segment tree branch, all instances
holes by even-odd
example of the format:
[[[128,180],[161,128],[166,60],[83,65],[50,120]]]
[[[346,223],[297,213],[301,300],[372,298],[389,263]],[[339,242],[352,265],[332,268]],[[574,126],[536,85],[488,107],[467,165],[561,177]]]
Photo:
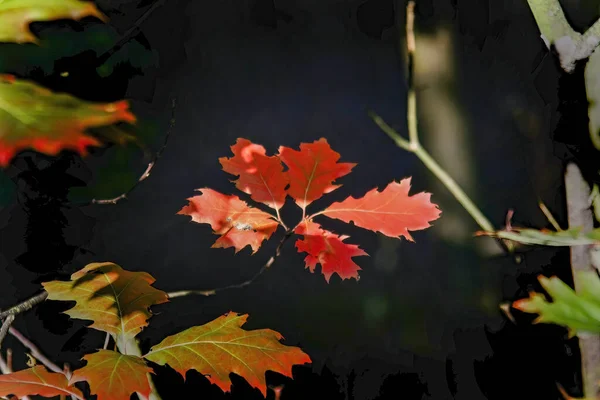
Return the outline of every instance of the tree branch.
[[[9,330],[9,329],[15,318],[15,314],[9,314],[4,320],[0,329],[0,349],[2,348],[2,344]]]
[[[561,66],[565,71],[569,73],[573,72],[577,61],[588,58],[598,46],[600,43],[600,19],[595,22],[583,35],[577,32],[571,27],[566,18],[562,8],[558,0],[528,0],[529,5],[541,33],[541,36],[548,48],[553,44],[558,55]]]
[[[43,292],[32,297],[14,306],[13,306],[6,310],[0,312],[0,319],[3,319],[11,315],[15,316],[16,315],[29,310],[46,299],[48,295],[47,291],[43,291]]]
[[[14,337],[29,350],[32,356],[39,361],[44,365],[51,371],[65,374],[64,370],[54,363],[41,352],[37,346],[36,346],[28,339],[15,328],[11,326],[9,329],[9,333]]]
[[[589,204],[590,190],[579,169],[575,164],[571,163],[567,167],[565,178],[567,201],[568,222],[570,228],[581,227],[583,234],[593,230],[593,219]],[[583,385],[583,393],[585,398],[598,398],[600,394],[600,335],[588,335],[584,337],[579,336],[579,341],[582,365],[581,369]],[[580,291],[583,283],[579,281],[579,275],[574,271],[595,271],[591,264],[590,245],[583,245],[570,247],[571,257],[571,266],[574,277],[574,287],[576,292]]]
[[[83,206],[95,204],[116,204],[120,201],[127,198],[128,195],[146,179],[149,177],[152,170],[161,156],[167,145],[168,140],[175,125],[175,117],[176,99],[172,99],[171,117],[168,129],[162,146],[155,155],[152,161],[148,165],[146,169],[135,184],[127,191],[114,198],[106,199],[92,199],[91,201],[84,203],[78,205]]]
[[[209,296],[214,295],[218,292],[229,289],[238,288],[242,288],[251,284],[269,268],[270,268],[279,256],[280,256],[283,246],[292,235],[295,229],[288,229],[275,250],[275,254],[269,258],[269,259],[253,277],[241,283],[208,290],[181,290],[167,293],[169,299],[191,295],[196,295]]]

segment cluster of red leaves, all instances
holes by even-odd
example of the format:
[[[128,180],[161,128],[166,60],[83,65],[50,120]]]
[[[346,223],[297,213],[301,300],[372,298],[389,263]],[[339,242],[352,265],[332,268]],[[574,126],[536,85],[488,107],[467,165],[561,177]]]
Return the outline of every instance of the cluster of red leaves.
[[[289,195],[303,211],[303,219],[290,231],[304,237],[296,242],[297,250],[308,254],[304,261],[312,273],[317,264],[321,264],[321,270],[327,282],[335,272],[343,279],[358,278],[359,267],[351,258],[368,254],[356,245],[343,242],[349,236],[339,236],[323,228],[312,219],[320,215],[353,223],[357,226],[396,238],[403,237],[413,242],[409,231],[425,229],[440,216],[440,209],[430,201],[430,193],[420,193],[409,197],[410,177],[398,182],[391,182],[381,193],[375,188],[359,199],[350,197],[312,215],[306,215],[307,208],[311,203],[342,186],[333,182],[350,173],[356,164],[350,163],[339,163],[340,154],[332,150],[327,141],[323,138],[312,143],[302,143],[299,150],[281,146],[277,155],[267,156],[265,148],[241,137],[231,148],[234,157],[219,159],[224,171],[239,177],[234,182],[237,188],[248,195],[253,200],[275,210],[274,214],[252,207],[235,195],[225,195],[208,188],[200,189],[201,195],[189,198],[189,204],[180,210],[179,214],[191,216],[193,222],[210,224],[214,233],[220,236],[212,247],[221,248],[233,247],[236,253],[249,245],[255,254],[264,240],[268,240],[280,224],[288,229],[281,219],[279,212]]]
[[[230,312],[202,326],[196,326],[167,337],[143,355],[139,353],[135,337],[146,327],[151,316],[149,307],[169,301],[166,293],[151,286],[155,279],[145,272],[130,272],[113,263],[92,263],[72,275],[70,281],[53,281],[42,284],[48,293],[48,299],[75,302],[75,306],[64,312],[73,318],[94,321],[89,327],[110,334],[115,341],[117,350],[102,349],[82,357],[87,363],[69,377],[65,374],[47,371],[42,365],[0,376],[0,396],[13,396],[40,395],[44,397],[65,396],[69,395],[77,399],[84,399],[83,393],[74,385],[78,382],[88,382],[91,392],[99,400],[129,400],[132,393],[138,393],[142,399],[148,398],[152,390],[148,374],[153,372],[147,361],[162,365],[168,364],[185,378],[187,371],[193,369],[207,376],[209,380],[224,391],[229,391],[231,386],[230,373],[234,373],[246,379],[250,385],[257,388],[266,396],[265,371],[271,370],[292,378],[292,365],[312,362],[310,357],[299,348],[280,344],[283,335],[268,329],[246,331],[241,328],[249,316]]]

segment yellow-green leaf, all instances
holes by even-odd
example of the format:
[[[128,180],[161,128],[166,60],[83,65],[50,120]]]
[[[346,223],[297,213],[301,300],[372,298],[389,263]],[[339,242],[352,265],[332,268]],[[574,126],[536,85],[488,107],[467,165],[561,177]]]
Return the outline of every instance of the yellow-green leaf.
[[[204,325],[190,328],[166,338],[157,345],[153,346],[145,358],[160,365],[168,364],[185,378],[186,372],[191,369],[197,370],[224,391],[229,391],[231,383],[228,375],[232,372],[246,379],[251,386],[257,388],[266,396],[265,371],[270,370],[292,378],[292,365],[310,363],[312,359],[299,348],[281,345],[280,341],[283,337],[279,333],[269,329],[246,331],[241,328],[249,316],[230,312]]]
[[[107,22],[107,17],[97,9],[93,2],[78,0],[2,0],[0,3],[0,42],[14,42],[18,43],[37,42],[36,38],[30,30],[29,26],[32,22],[41,21],[49,21],[63,19],[69,19],[78,20],[87,16],[93,16]]]

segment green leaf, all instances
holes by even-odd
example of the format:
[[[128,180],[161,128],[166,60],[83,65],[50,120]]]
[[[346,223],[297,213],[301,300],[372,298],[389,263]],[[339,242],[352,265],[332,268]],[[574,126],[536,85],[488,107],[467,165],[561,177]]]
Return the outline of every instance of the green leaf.
[[[538,277],[540,283],[552,299],[552,302],[547,301],[544,295],[536,292],[531,292],[530,297],[513,302],[513,307],[523,312],[540,314],[533,323],[550,323],[568,327],[570,336],[581,333],[600,333],[600,279],[595,271],[575,271],[577,281],[581,282],[579,294],[557,277],[548,278],[543,276]]]

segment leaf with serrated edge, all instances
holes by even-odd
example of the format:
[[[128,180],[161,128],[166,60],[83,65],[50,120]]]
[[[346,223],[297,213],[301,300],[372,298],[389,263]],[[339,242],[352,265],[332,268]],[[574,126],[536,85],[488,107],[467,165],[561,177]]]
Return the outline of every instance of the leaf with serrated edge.
[[[329,231],[321,229],[320,225],[307,219],[297,226],[293,233],[304,236],[302,240],[297,240],[296,247],[299,252],[304,252],[308,253],[305,259],[306,266],[313,273],[317,263],[321,263],[321,271],[328,283],[333,273],[337,273],[342,279],[359,279],[358,271],[362,269],[352,260],[352,257],[369,255],[356,245],[346,243],[342,242],[350,236],[339,236]]]
[[[388,236],[396,238],[403,236],[410,241],[414,241],[408,230],[420,230],[430,227],[430,222],[438,219],[441,213],[437,205],[430,202],[431,194],[423,192],[409,197],[410,183],[410,178],[405,178],[400,183],[392,182],[380,193],[376,188],[370,191],[361,198],[357,199],[350,197],[341,202],[334,203],[323,211],[314,215],[324,215],[331,218],[339,219],[347,223],[352,222],[359,227],[382,233]]]
[[[113,263],[92,263],[71,275],[71,281],[54,281],[42,283],[50,300],[75,301],[75,306],[65,312],[69,317],[94,321],[89,327],[112,334],[119,346],[126,346],[127,342],[137,335],[148,324],[147,320],[152,316],[148,307],[157,304],[168,302],[167,293],[150,286],[156,280],[150,275],[144,272],[130,272]]]
[[[48,155],[55,155],[64,150],[73,150],[82,155],[87,155],[86,146],[102,146],[101,141],[85,133],[86,129],[114,124],[120,122],[134,123],[137,119],[129,110],[129,104],[125,100],[112,103],[95,103],[82,100],[65,93],[55,93],[33,82],[14,78],[12,75],[0,75],[0,166],[6,167],[18,152],[28,149],[32,149]]]
[[[279,158],[287,165],[290,182],[288,193],[295,200],[297,205],[305,210],[307,206],[324,195],[333,191],[341,186],[332,184],[335,180],[350,173],[356,163],[338,163],[340,154],[332,150],[326,139],[322,138],[312,143],[302,143],[299,151],[283,146],[279,147]]]
[[[278,210],[284,205],[286,194],[286,187],[289,181],[287,173],[283,171],[283,166],[278,156],[266,156],[266,151],[264,147],[243,138],[238,138],[236,144],[230,147],[234,155],[230,158],[222,157],[218,159],[221,164],[224,171],[233,175],[240,176],[235,182],[237,188],[243,192],[249,194],[253,200],[265,204],[274,209]]]
[[[0,42],[6,42],[25,43],[29,42],[38,43],[37,38],[33,35],[29,29],[29,25],[33,22],[66,19],[78,20],[84,17],[93,16],[105,22],[107,21],[107,17],[97,9],[94,3],[90,1],[72,0],[2,0],[0,3]]]
[[[557,277],[548,278],[543,276],[537,278],[552,299],[549,303],[542,294],[535,292],[530,292],[530,297],[513,302],[513,307],[523,312],[540,314],[533,323],[550,323],[568,327],[570,336],[579,333],[600,333],[600,279],[595,271],[574,271],[581,285],[580,291],[577,293],[570,287]]]
[[[224,248],[235,247],[235,253],[250,245],[254,254],[260,247],[265,239],[267,241],[280,224],[273,219],[272,215],[251,206],[234,195],[227,196],[211,189],[204,189],[197,189],[202,195],[188,198],[189,204],[181,209],[177,214],[191,216],[193,222],[210,224],[214,233],[220,236],[212,247],[217,248]]]
[[[108,350],[100,350],[95,353],[86,355],[82,358],[88,362],[84,367],[74,371],[70,381],[71,385],[77,382],[86,381],[90,385],[91,393],[97,395],[97,400],[129,400],[132,393],[137,392],[148,398],[152,390],[147,377],[148,373],[153,372],[152,368],[148,367],[142,358],[135,356],[127,355]]]
[[[84,395],[78,388],[69,386],[68,380],[64,374],[51,372],[41,365],[38,365],[31,368],[7,374],[0,375],[0,396],[7,396],[11,394],[20,398],[26,396],[37,395],[48,398],[65,395],[70,395],[74,396],[78,399],[83,399]]]
[[[232,372],[244,378],[251,386],[259,389],[265,397],[266,391],[265,371],[270,370],[292,378],[292,365],[310,363],[310,357],[297,347],[285,346],[279,342],[283,337],[279,333],[269,329],[246,331],[241,328],[248,316],[230,312],[204,325],[190,328],[166,338],[157,345],[153,346],[145,358],[160,365],[168,364],[185,378],[186,372],[193,369],[204,375],[226,393],[232,385],[228,375]]]

